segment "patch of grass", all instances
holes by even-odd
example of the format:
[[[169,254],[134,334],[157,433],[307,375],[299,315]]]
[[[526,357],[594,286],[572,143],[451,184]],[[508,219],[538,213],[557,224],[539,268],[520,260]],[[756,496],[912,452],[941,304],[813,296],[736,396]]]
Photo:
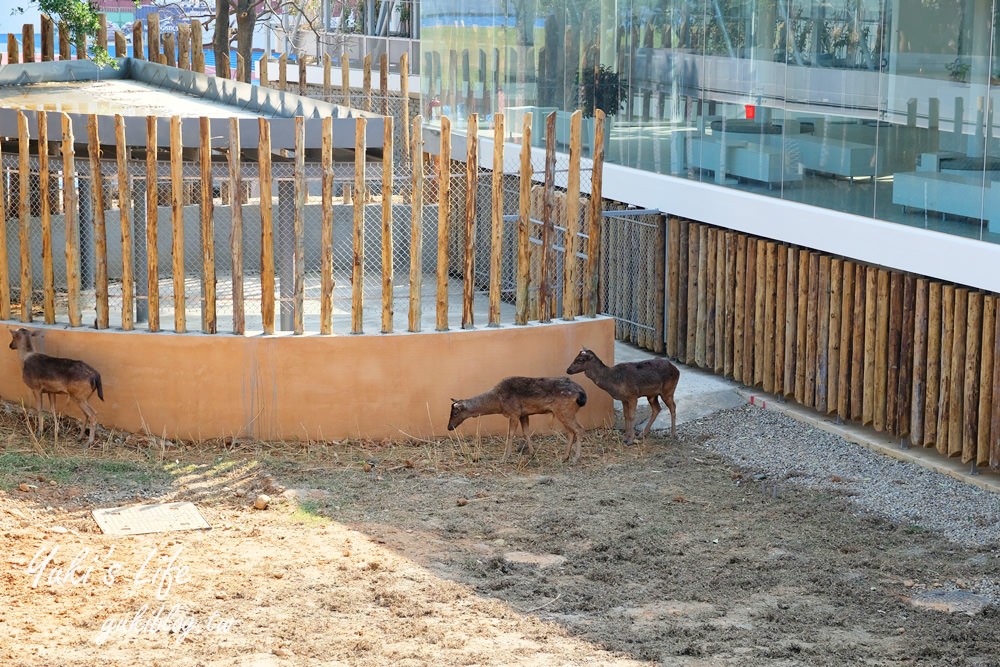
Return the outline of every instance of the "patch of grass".
[[[53,480],[61,484],[74,483],[88,478],[96,483],[109,478],[117,480],[128,480],[140,485],[148,485],[160,478],[165,478],[163,471],[142,462],[120,460],[94,459],[74,456],[64,457],[48,457],[33,453],[17,451],[8,451],[0,454],[0,488],[7,489],[14,488],[27,477],[38,479]]]
[[[323,503],[313,500],[300,500],[292,515],[292,519],[299,522],[307,524],[320,525],[328,523],[331,521],[326,515],[326,508]]]

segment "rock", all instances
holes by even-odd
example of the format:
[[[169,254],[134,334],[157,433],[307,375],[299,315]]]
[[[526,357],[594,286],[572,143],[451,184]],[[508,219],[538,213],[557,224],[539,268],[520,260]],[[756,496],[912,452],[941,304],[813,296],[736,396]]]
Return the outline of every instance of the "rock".
[[[267,494],[259,494],[255,500],[254,505],[255,508],[261,510],[267,509],[271,499]]]
[[[964,613],[971,616],[978,614],[990,605],[990,600],[985,597],[967,591],[957,590],[935,590],[913,596],[907,600],[912,606],[948,613]]]
[[[280,647],[273,650],[273,654],[280,657],[292,657],[294,654],[290,649]]]
[[[460,507],[464,506],[468,504],[468,499],[463,497],[459,497],[457,500],[457,505]]]
[[[21,482],[23,483],[19,484],[18,489],[23,492],[29,492],[32,490],[32,486],[26,483]]]
[[[553,567],[561,565],[568,560],[565,556],[554,554],[538,554],[527,552],[509,552],[504,554],[504,560],[513,563],[531,565],[541,568]]]

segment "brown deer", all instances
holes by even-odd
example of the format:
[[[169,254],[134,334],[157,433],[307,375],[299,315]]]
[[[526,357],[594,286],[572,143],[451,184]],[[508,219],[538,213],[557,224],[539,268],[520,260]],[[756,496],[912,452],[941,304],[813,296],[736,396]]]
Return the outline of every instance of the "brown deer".
[[[637,400],[641,396],[647,397],[651,410],[651,415],[639,438],[644,438],[650,430],[654,421],[661,410],[657,397],[662,397],[671,414],[671,435],[676,436],[676,409],[674,394],[679,378],[679,370],[666,358],[658,358],[637,362],[620,363],[610,367],[606,366],[593,351],[583,348],[568,368],[567,374],[583,373],[600,388],[622,403],[625,426],[625,444],[631,444],[635,438],[635,425]]]
[[[88,402],[89,397],[96,391],[100,399],[104,401],[101,376],[94,368],[82,361],[50,356],[33,350],[32,335],[29,330],[22,328],[10,332],[12,339],[9,348],[17,350],[22,368],[22,379],[34,395],[38,416],[38,433],[40,438],[43,430],[43,394],[48,394],[52,409],[55,423],[55,437],[58,438],[58,418],[56,414],[55,394],[66,394],[78,404],[85,416],[84,433],[89,429],[88,447],[93,444],[96,428],[96,412]]]
[[[579,460],[584,429],[577,419],[578,410],[587,403],[587,394],[581,386],[569,378],[515,377],[504,378],[489,391],[470,398],[452,401],[448,430],[453,430],[468,418],[501,413],[509,419],[504,461],[510,456],[512,435],[519,425],[525,438],[529,455],[535,453],[527,430],[530,415],[550,413],[568,430],[569,438],[563,461],[569,461],[571,449],[575,442],[575,452],[571,462],[575,464]]]

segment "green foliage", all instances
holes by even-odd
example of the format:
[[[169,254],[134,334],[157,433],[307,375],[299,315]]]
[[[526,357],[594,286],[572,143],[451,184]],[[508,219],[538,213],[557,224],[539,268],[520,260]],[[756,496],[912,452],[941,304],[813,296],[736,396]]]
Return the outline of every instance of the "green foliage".
[[[100,27],[98,6],[89,0],[29,0],[32,4],[36,4],[40,10],[58,22],[64,23],[69,30],[72,43],[80,44],[87,37],[94,41]],[[117,67],[117,62],[110,57],[105,44],[91,43],[90,48],[90,56],[92,61],[100,67],[110,66]],[[139,6],[139,0],[134,0],[135,4]]]
[[[600,64],[593,77],[586,73],[582,76],[581,91],[583,117],[593,117],[596,109],[600,109],[609,117],[616,115],[623,105],[625,95],[619,74],[609,66]]]

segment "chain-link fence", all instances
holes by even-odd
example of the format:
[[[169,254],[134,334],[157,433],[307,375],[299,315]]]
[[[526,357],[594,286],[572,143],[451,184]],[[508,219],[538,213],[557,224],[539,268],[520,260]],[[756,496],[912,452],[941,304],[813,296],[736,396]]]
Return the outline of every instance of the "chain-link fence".
[[[229,332],[239,328],[234,316],[233,296],[242,285],[246,331],[262,331],[261,254],[262,221],[260,175],[257,162],[243,160],[238,181],[234,182],[224,155],[213,161],[207,180],[195,149],[184,148],[179,178],[172,176],[168,149],[162,149],[155,164],[155,186],[150,189],[145,150],[129,157],[121,174],[116,160],[100,160],[100,184],[96,186],[88,158],[77,156],[72,178],[64,177],[61,160],[49,159],[45,181],[38,155],[30,155],[24,179],[19,154],[5,149],[2,160],[8,283],[11,287],[12,318],[20,318],[23,256],[31,291],[32,317],[37,321],[68,322],[65,203],[77,206],[81,320],[86,327],[95,325],[100,294],[97,280],[100,249],[96,233],[100,219],[104,221],[108,311],[112,328],[122,326],[123,249],[131,250],[135,327],[165,330]],[[302,317],[305,331],[320,330],[324,246],[331,252],[333,332],[353,332],[352,315],[358,312],[353,287],[355,269],[361,277],[363,331],[407,330],[411,295],[411,266],[418,268],[423,330],[436,328],[435,309],[446,300],[449,328],[462,326],[467,214],[470,202],[465,155],[454,155],[445,176],[450,184],[446,205],[448,268],[446,297],[438,294],[439,203],[442,182],[437,160],[426,153],[420,164],[423,171],[423,200],[413,216],[414,164],[404,155],[391,160],[390,192],[384,189],[383,160],[369,158],[365,163],[364,192],[357,192],[354,161],[333,163],[331,203],[323,205],[323,166],[309,161],[298,175],[293,157],[274,156],[270,173],[277,330],[293,330],[298,300],[296,278],[301,272]],[[518,268],[518,217],[520,198],[520,146],[505,146],[499,201],[493,201],[493,169],[477,167],[473,197],[473,325],[486,324],[491,279],[490,263],[494,208],[499,206],[501,250],[500,274],[501,322],[513,322]],[[530,319],[538,318],[539,260],[543,218],[539,192],[545,174],[544,153],[535,149],[531,159],[534,187],[531,221]],[[561,317],[565,244],[565,203],[555,194],[551,246],[554,270],[550,275],[551,317]],[[575,279],[581,288],[587,247],[586,204],[581,202]],[[383,251],[392,257],[388,299],[393,315],[390,323],[383,321]],[[236,252],[242,257],[243,277],[233,276],[233,228],[237,210],[243,226]],[[559,153],[553,174],[556,186],[565,186],[569,156]],[[363,216],[363,241],[356,265],[354,245],[356,210]],[[94,187],[101,187],[103,215],[94,207]],[[414,266],[414,227],[421,250]],[[22,227],[21,181],[25,184],[26,200]],[[388,224],[392,243],[383,243],[383,224]],[[304,190],[301,207],[297,204],[296,183]],[[588,184],[591,175],[585,164],[580,180]],[[325,216],[332,236],[322,241]],[[148,267],[155,262],[155,280],[150,284]],[[301,237],[295,235],[297,215],[301,217]],[[27,253],[21,253],[21,236],[27,239]],[[482,136],[490,136],[489,127],[481,127]],[[122,209],[126,212],[123,244]]]

